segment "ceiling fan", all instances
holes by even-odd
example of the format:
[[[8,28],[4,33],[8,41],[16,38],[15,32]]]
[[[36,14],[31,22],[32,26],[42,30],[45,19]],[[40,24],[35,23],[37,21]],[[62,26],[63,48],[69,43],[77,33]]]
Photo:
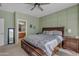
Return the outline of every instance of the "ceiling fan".
[[[45,10],[40,6],[44,5],[48,5],[50,3],[27,3],[29,4],[33,4],[33,6],[30,10],[32,11],[33,10],[37,7],[42,11]]]

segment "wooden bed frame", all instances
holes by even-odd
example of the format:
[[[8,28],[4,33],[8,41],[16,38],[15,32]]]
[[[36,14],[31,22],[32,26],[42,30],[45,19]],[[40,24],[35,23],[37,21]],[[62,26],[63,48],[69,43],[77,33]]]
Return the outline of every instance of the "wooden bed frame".
[[[41,51],[41,49],[36,47],[33,45],[29,43],[24,40],[21,41],[21,46],[28,54],[32,56],[33,55],[42,56],[46,55],[42,49]],[[43,28],[42,31],[42,32],[45,31],[55,31],[53,30],[61,31],[62,32],[62,36],[64,36],[64,27],[45,27],[47,28]],[[57,46],[61,48],[62,46],[62,44],[60,44]]]

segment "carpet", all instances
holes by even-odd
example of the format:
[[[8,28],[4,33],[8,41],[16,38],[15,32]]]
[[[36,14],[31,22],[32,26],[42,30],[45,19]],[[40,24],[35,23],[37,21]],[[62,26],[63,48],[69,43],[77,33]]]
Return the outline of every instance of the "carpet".
[[[11,45],[7,45],[0,47],[0,56],[28,56],[28,54],[21,48],[20,44],[9,44]]]

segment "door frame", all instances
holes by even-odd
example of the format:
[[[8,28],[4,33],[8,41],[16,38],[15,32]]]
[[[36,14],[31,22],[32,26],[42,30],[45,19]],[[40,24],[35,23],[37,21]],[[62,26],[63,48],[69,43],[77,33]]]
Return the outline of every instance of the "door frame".
[[[18,25],[20,21],[26,22],[26,30],[25,28],[26,35],[27,37],[27,20],[23,19],[17,19],[16,22],[16,28],[15,33],[16,37],[15,35],[16,39],[16,44],[20,43],[19,42],[19,33],[18,35],[19,31],[18,30],[19,26]]]

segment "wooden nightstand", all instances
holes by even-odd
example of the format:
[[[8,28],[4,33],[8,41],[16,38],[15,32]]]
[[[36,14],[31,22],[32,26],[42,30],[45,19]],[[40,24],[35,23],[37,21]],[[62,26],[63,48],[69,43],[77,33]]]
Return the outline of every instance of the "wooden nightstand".
[[[79,41],[79,38],[74,37],[70,36],[64,36],[64,39],[78,39]]]
[[[79,53],[79,38],[69,37],[70,36],[65,36],[64,39],[63,44],[63,48],[66,49],[72,50],[78,53]]]

